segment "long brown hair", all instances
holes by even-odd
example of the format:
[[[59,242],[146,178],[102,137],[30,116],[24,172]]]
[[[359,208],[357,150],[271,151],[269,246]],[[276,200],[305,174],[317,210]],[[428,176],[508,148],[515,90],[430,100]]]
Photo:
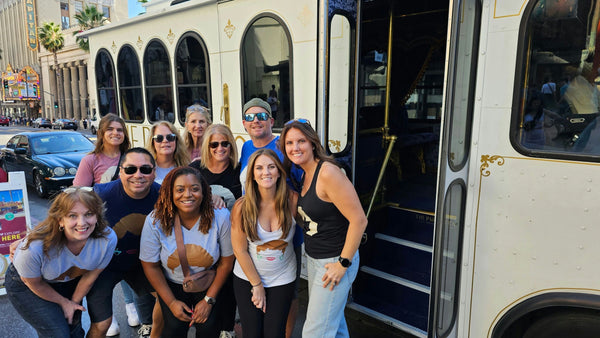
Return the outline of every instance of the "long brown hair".
[[[276,184],[275,204],[276,212],[282,231],[282,239],[286,238],[292,226],[292,218],[288,196],[288,189],[286,181],[287,176],[277,154],[271,149],[263,148],[254,152],[249,159],[247,168],[247,176],[245,184],[245,189],[246,193],[243,198],[242,211],[242,230],[250,240],[255,241],[259,239],[257,230],[259,209],[261,198],[255,178],[254,171],[254,166],[258,157],[263,155],[268,157],[273,160],[280,174]]]
[[[32,242],[40,239],[43,243],[43,252],[47,257],[49,249],[56,248],[60,250],[67,244],[67,239],[64,234],[60,229],[60,220],[69,214],[77,202],[81,203],[93,213],[97,218],[97,222],[93,231],[90,235],[91,238],[100,238],[106,236],[107,232],[107,223],[104,216],[104,207],[103,202],[99,196],[93,191],[79,187],[72,187],[66,189],[55,197],[49,209],[47,218],[40,223],[27,235],[25,244],[21,249],[26,250]]]
[[[96,146],[94,150],[90,153],[99,154],[103,152],[104,148],[104,141],[103,137],[112,122],[116,122],[120,123],[123,129],[124,135],[124,140],[119,146],[120,153],[122,154],[130,148],[130,141],[125,123],[123,119],[112,113],[110,113],[101,118],[98,126]]]
[[[157,128],[162,125],[167,127],[170,131],[172,133],[176,135],[176,146],[175,150],[173,154],[173,158],[177,166],[184,166],[189,164],[190,162],[189,154],[183,141],[178,131],[173,124],[167,121],[160,121],[153,124],[151,128],[147,144],[147,149],[152,155],[156,159],[157,155],[154,141],[153,137]]]
[[[212,197],[210,188],[207,182],[197,169],[187,166],[183,166],[171,170],[164,179],[159,192],[159,196],[155,206],[154,214],[155,222],[158,220],[163,231],[168,237],[171,233],[177,209],[173,201],[173,192],[175,180],[180,176],[189,175],[193,175],[200,183],[203,197],[199,208],[200,214],[200,220],[199,229],[203,234],[207,234],[211,227],[212,222],[214,218],[214,210],[212,204]]]

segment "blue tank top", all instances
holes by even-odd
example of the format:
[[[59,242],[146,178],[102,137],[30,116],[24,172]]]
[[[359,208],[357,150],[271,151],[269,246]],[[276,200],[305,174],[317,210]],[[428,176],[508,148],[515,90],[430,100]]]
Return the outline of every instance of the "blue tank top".
[[[301,225],[304,231],[305,250],[308,255],[316,259],[330,258],[340,255],[344,245],[349,223],[333,203],[324,201],[319,198],[316,192],[316,183],[322,165],[324,161],[320,161],[318,164],[308,190],[304,196],[300,195],[298,199],[298,216],[302,221]]]

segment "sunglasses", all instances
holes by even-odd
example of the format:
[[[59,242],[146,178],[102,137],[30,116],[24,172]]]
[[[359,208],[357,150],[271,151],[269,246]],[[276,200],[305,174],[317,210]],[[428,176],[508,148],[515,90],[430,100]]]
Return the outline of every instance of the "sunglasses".
[[[253,122],[255,118],[255,117],[260,121],[267,121],[270,117],[271,116],[267,113],[265,112],[262,112],[258,113],[252,113],[244,114],[244,120],[247,122]]]
[[[176,138],[177,138],[175,134],[171,134],[163,135],[158,134],[153,136],[152,139],[159,143],[162,143],[165,138],[168,142],[172,142],[176,140]]]
[[[217,148],[220,144],[222,148],[227,148],[232,144],[228,141],[215,142],[217,141],[213,142],[211,142],[209,143],[209,147],[213,149]]]
[[[63,190],[64,193],[70,194],[79,190],[82,190],[88,192],[94,191],[92,187],[82,186],[73,186],[75,187],[70,187]]]
[[[135,166],[120,167],[122,168],[125,174],[130,175],[134,174],[139,170],[142,174],[147,175],[148,175],[152,173],[154,168],[150,165],[143,165],[139,167]]]
[[[309,120],[301,118],[296,118],[298,119],[294,119],[290,120],[283,125],[286,125],[291,124],[293,122],[299,122],[305,124],[311,125]]]

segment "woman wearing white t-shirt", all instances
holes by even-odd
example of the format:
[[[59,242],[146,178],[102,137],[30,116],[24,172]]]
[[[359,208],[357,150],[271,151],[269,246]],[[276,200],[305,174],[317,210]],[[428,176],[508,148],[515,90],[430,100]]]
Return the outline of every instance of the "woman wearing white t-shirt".
[[[239,311],[244,338],[263,337],[285,337],[286,323],[294,293],[296,274],[296,263],[293,242],[295,224],[293,218],[297,195],[287,188],[285,172],[276,153],[269,149],[260,149],[249,158],[248,173],[245,185],[246,194],[236,202],[232,211],[232,244],[237,261],[234,266],[234,290]]]
[[[35,227],[15,251],[13,262],[8,268],[5,278],[5,287],[10,301],[19,314],[35,329],[40,337],[85,337],[81,324],[81,311],[86,311],[81,303],[100,273],[111,261],[117,241],[116,233],[107,225],[103,215],[103,202],[89,187],[81,188],[72,187],[67,189],[56,197],[48,212],[48,218]]]

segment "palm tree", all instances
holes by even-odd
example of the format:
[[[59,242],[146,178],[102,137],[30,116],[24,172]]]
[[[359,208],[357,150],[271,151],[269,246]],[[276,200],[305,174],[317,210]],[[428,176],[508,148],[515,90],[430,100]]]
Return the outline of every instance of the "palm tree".
[[[77,20],[79,27],[79,31],[74,32],[73,35],[77,34],[90,29],[101,26],[108,21],[102,12],[99,12],[95,6],[86,5],[84,9],[78,13],[73,16]],[[77,37],[76,40],[80,48],[85,51],[89,51],[89,42],[87,37]]]
[[[64,46],[64,38],[60,26],[53,22],[46,22],[39,28],[38,35],[41,45],[49,52],[53,53],[55,74],[57,79],[57,89],[58,95],[57,99],[59,107],[59,117],[63,112],[63,106],[61,100],[63,96],[61,92],[63,88],[62,78],[58,69],[57,54]]]

